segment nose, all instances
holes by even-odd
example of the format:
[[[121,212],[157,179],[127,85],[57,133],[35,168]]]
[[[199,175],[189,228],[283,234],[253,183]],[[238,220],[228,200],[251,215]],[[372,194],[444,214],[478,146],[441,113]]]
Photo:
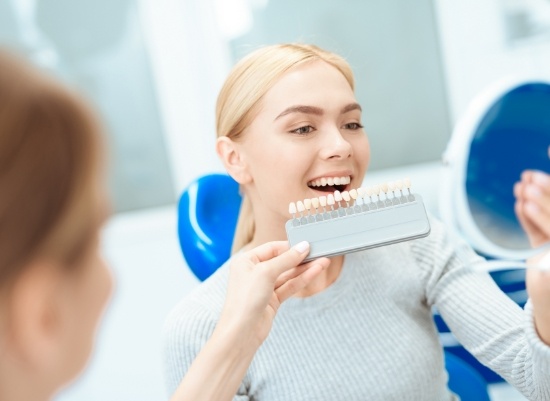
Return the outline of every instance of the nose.
[[[339,129],[335,127],[329,131],[327,131],[324,140],[322,144],[322,148],[320,154],[323,159],[345,159],[351,157],[352,153],[352,146],[350,142],[343,136]]]

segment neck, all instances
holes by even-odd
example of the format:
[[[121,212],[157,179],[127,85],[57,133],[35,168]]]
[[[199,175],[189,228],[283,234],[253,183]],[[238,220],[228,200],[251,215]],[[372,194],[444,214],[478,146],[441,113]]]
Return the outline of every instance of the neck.
[[[338,256],[330,259],[330,265],[324,270],[307,286],[302,290],[295,295],[298,297],[305,298],[316,294],[321,292],[327,288],[337,280],[342,270],[344,256]]]

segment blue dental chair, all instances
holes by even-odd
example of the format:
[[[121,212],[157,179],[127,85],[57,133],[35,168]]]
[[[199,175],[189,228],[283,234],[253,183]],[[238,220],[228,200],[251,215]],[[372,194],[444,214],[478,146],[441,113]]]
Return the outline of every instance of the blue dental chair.
[[[178,235],[183,255],[188,265],[197,278],[202,281],[207,278],[229,258],[241,200],[238,184],[230,177],[224,174],[213,174],[204,176],[191,183],[181,196],[178,207]],[[479,373],[463,360],[445,351],[445,363],[449,376],[449,388],[464,401],[490,401],[487,388],[487,383]]]

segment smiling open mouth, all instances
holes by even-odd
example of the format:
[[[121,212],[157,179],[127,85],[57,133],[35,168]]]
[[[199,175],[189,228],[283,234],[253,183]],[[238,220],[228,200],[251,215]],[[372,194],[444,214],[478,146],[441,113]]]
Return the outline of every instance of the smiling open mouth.
[[[324,192],[330,192],[339,191],[341,192],[345,190],[347,185],[351,182],[351,176],[344,176],[342,177],[324,177],[320,178],[310,181],[307,185],[312,189]]]

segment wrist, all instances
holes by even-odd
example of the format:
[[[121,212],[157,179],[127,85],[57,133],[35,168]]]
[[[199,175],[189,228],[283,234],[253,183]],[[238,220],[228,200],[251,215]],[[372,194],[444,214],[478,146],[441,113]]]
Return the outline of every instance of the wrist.
[[[261,342],[257,336],[253,325],[250,321],[236,317],[229,316],[221,314],[222,315],[213,333],[212,337],[216,337],[219,342],[222,346],[226,347],[229,353],[237,355],[241,357],[248,355],[253,356],[261,344]]]

